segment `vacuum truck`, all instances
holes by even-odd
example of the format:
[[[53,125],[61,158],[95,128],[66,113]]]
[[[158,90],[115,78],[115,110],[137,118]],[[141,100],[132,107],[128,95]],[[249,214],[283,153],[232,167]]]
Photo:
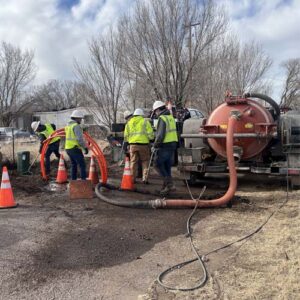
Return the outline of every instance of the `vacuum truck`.
[[[186,120],[183,125],[183,131],[181,136],[183,144],[179,151],[178,162],[178,167],[183,177],[194,183],[208,173],[218,173],[227,172],[228,168],[227,157],[226,134],[230,117],[234,114],[237,121],[233,130],[233,155],[235,162],[235,167],[238,172],[246,172],[273,175],[291,175],[292,185],[300,185],[300,112],[292,110],[283,113],[275,101],[266,95],[254,93],[247,93],[242,96],[226,96],[225,101],[214,109],[207,118]]]

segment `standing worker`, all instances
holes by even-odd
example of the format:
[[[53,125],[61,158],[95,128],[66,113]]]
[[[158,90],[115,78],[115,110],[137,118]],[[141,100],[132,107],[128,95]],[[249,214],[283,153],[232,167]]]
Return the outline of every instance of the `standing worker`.
[[[71,120],[65,128],[66,139],[65,142],[65,149],[67,153],[70,158],[72,167],[71,170],[71,176],[72,180],[77,180],[77,165],[79,165],[81,178],[82,180],[86,180],[87,175],[86,172],[86,167],[84,157],[82,150],[84,151],[84,154],[88,154],[88,149],[85,143],[83,136],[83,131],[80,125],[81,122],[84,117],[82,113],[78,110],[74,110],[71,115]]]
[[[142,109],[138,108],[134,111],[133,115],[126,125],[124,133],[124,141],[128,142],[129,146],[130,158],[130,163],[133,179],[135,183],[137,172],[137,170],[139,159],[142,163],[143,176],[142,180],[144,184],[148,183],[147,175],[150,158],[150,140],[154,140],[154,135],[153,130],[149,121],[144,118],[144,113]]]
[[[47,123],[43,124],[42,125],[40,121],[34,121],[36,122],[32,122],[31,127],[34,132],[38,135],[40,140],[40,146],[39,151],[40,155],[43,147],[44,140],[45,141],[56,129],[56,128],[55,124],[51,124]],[[51,140],[51,141],[45,154],[45,163],[46,175],[49,176],[50,174],[50,157],[53,152],[55,155],[58,159],[60,158],[59,147],[60,141],[60,137],[56,137]]]
[[[165,103],[161,101],[155,101],[153,105],[153,111],[156,115],[158,119],[155,142],[151,150],[156,152],[155,161],[155,165],[163,179],[163,184],[162,188],[160,192],[163,196],[167,195],[171,192],[176,190],[173,181],[171,173],[171,169],[174,161],[174,157],[177,146],[178,139],[175,120],[168,109],[166,107]]]

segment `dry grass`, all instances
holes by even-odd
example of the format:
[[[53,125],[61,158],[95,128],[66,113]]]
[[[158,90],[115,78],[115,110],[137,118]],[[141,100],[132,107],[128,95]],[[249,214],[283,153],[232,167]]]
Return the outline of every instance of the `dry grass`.
[[[300,191],[290,192],[290,199],[283,208],[277,211],[261,231],[248,240],[235,244],[231,248],[209,256],[208,267],[211,274],[208,282],[203,288],[190,292],[177,292],[171,291],[167,292],[158,285],[153,285],[147,294],[140,297],[140,299],[167,299],[171,300],[184,299],[230,299],[234,300],[247,299],[299,299],[300,291],[299,279],[300,269],[300,250],[299,246],[300,236],[300,224],[299,211]],[[276,210],[286,198],[286,193],[275,189],[274,191],[238,192],[239,196],[250,200],[250,204],[242,203],[230,209],[220,210],[215,210],[211,217],[207,217],[194,225],[194,241],[198,249],[203,253],[207,251],[229,243],[251,232],[264,222],[271,212]],[[190,286],[193,279],[201,277],[201,273],[195,264],[169,276],[174,283],[179,283],[183,286]]]
[[[39,148],[39,141],[37,140],[23,139],[19,139],[15,141],[14,149],[15,153],[15,159],[17,159],[17,153],[23,151],[30,151],[31,159],[33,159],[37,156]],[[0,150],[3,156],[3,161],[7,160],[12,161],[13,159],[13,143],[11,142],[1,142],[1,148]]]
[[[30,158],[31,162],[33,161],[38,154],[40,144],[39,140],[19,139],[15,141],[15,158],[17,161],[17,153],[20,152],[25,151],[29,151],[30,153]],[[13,146],[12,142],[8,143],[1,142],[1,148],[0,150],[3,156],[3,161],[9,160],[10,161],[14,160],[13,159]],[[96,141],[100,147],[104,152],[106,152],[108,147],[109,147],[109,143],[107,141],[101,140],[96,140]],[[67,160],[68,160],[68,156],[66,154],[63,149],[63,145],[62,143],[60,149],[62,153],[63,153]],[[52,158],[54,159],[54,154]]]

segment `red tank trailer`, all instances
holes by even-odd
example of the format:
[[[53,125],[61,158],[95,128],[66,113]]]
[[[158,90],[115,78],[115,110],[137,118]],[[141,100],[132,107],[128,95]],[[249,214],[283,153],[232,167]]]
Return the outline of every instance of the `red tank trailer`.
[[[263,151],[267,146],[272,138],[276,136],[277,130],[277,126],[270,112],[257,102],[250,99],[238,97],[225,98],[225,102],[218,106],[211,114],[208,119],[206,124],[202,127],[201,132],[207,136],[210,147],[219,155],[225,158],[226,156],[226,140],[225,138],[227,130],[229,118],[232,111],[239,112],[240,114],[240,118],[235,127],[234,140],[234,150],[236,159],[248,159],[254,157]]]

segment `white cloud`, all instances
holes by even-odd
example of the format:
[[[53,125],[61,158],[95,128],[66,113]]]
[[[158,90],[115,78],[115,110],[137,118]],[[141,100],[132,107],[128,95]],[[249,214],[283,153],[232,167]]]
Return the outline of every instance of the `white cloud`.
[[[109,24],[113,23],[119,15],[130,7],[134,0],[81,0],[69,10],[59,8],[58,2],[63,0],[0,0],[0,39],[21,47],[35,50],[35,61],[39,69],[35,83],[42,83],[50,79],[74,79],[73,62],[75,58],[84,63],[88,61],[87,40],[105,30]],[[232,22],[232,28],[237,32],[241,39],[245,41],[254,39],[263,44],[264,49],[274,59],[274,67],[270,76],[275,86],[275,94],[278,93],[279,87],[282,83],[283,75],[279,65],[283,60],[300,56],[300,0],[278,0],[217,0],[226,6]]]
[[[35,52],[35,62],[38,67],[38,71],[35,83],[39,84],[51,79],[74,79],[73,68],[74,58],[84,63],[88,61],[88,52],[87,41],[93,36],[102,32],[106,26],[115,21],[122,11],[133,0],[126,0],[122,1],[110,0],[103,1],[95,0],[82,0],[75,6],[71,10],[59,8],[58,0],[12,0],[8,1],[4,0],[0,0],[0,41],[5,41],[25,49],[33,49]]]
[[[81,0],[78,5],[75,5],[71,10],[73,15],[75,19],[80,20],[88,16],[100,7],[101,7],[103,3],[102,2],[104,1],[94,0]]]
[[[273,60],[273,67],[270,73],[270,79],[272,80],[274,88],[273,96],[278,99],[279,95],[284,79],[283,71],[280,67],[281,62],[291,58],[300,57],[300,1],[296,0],[292,1],[288,0],[271,0],[267,1],[261,0],[245,0],[241,1],[233,0],[224,0],[225,5],[230,16],[232,24],[231,25],[233,29],[243,41],[255,40],[261,43],[266,52],[270,55]]]

